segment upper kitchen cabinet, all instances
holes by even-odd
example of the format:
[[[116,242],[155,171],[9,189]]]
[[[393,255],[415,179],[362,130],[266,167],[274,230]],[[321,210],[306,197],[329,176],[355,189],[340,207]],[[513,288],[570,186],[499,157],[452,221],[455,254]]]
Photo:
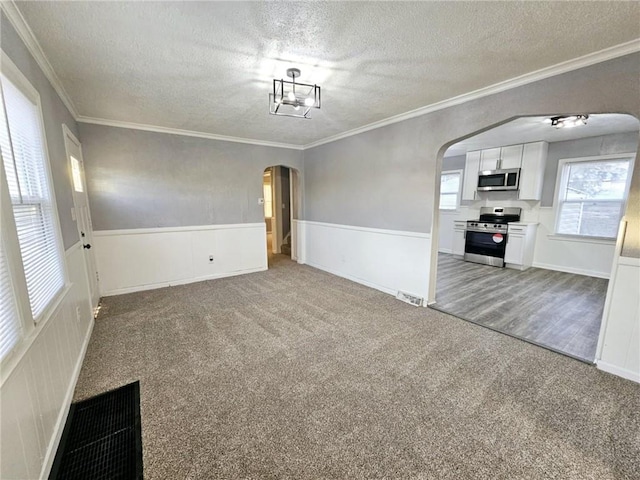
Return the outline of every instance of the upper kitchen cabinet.
[[[484,149],[480,151],[480,171],[495,170],[499,168],[500,161],[501,155],[501,147],[496,148]]]
[[[504,169],[508,169],[521,168],[521,164],[523,155],[523,144],[507,146],[501,148],[501,159],[499,168]]]
[[[542,191],[544,172],[547,157],[548,147],[548,142],[537,142],[524,144],[521,168],[519,193],[518,198],[524,200],[540,200]]]
[[[466,159],[462,192],[462,200],[475,200],[478,181],[478,173],[480,169],[481,157],[481,151],[472,151],[466,153]]]

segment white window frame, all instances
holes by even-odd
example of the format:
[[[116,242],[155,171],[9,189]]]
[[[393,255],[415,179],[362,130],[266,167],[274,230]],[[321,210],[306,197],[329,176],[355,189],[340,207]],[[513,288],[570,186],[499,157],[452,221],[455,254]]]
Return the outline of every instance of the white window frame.
[[[455,170],[450,170],[442,171],[439,178],[440,186],[439,184],[438,203],[438,207],[440,212],[445,213],[454,213],[458,211],[460,207],[461,200],[461,196],[463,180],[463,169],[457,169]],[[443,210],[441,203],[441,197],[442,193],[441,188],[442,176],[449,174],[459,174],[459,179],[458,190],[456,194],[456,204],[455,208],[451,209],[445,208]]]
[[[54,234],[56,235],[57,253],[61,261],[64,286],[49,302],[47,306],[36,319],[32,314],[15,222],[4,169],[4,165],[0,165],[2,172],[0,176],[0,199],[2,218],[3,241],[5,248],[19,319],[21,323],[22,335],[12,352],[1,361],[3,369],[2,382],[36,337],[39,332],[58,309],[71,287],[64,248],[53,181],[40,96],[38,92],[8,56],[1,50],[2,74],[30,100],[35,104],[38,114],[38,120],[42,139],[43,158],[53,214]],[[12,367],[5,367],[10,363]]]
[[[594,162],[612,160],[628,160],[630,164],[624,195],[622,202],[621,216],[619,220],[624,216],[628,199],[631,181],[635,164],[636,151],[623,153],[560,159],[558,165],[554,198],[554,229],[552,237],[578,241],[608,242],[613,243],[616,241],[617,229],[614,237],[602,237],[585,235],[558,233],[560,217],[560,211],[562,202],[561,197],[566,187],[568,180],[568,173],[565,167],[569,164],[584,162]]]

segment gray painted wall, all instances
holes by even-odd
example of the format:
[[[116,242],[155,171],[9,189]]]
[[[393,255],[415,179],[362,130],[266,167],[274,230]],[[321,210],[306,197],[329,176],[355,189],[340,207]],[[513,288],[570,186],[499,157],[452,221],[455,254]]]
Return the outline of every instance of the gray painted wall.
[[[263,197],[262,182],[264,169],[275,164],[302,169],[302,151],[214,140],[81,123],[79,127],[83,150],[93,224],[95,230],[106,230],[264,222],[264,210],[257,200]]]
[[[638,148],[638,132],[629,132],[616,134],[592,137],[581,139],[550,143],[548,153],[544,177],[541,206],[553,206],[555,191],[557,176],[558,163],[560,159],[584,157],[611,154],[636,152]]]
[[[632,54],[452,107],[319,146],[305,152],[305,204],[304,219],[312,221],[431,233],[436,180],[441,169],[442,155],[448,146],[463,138],[519,116],[558,114],[578,112],[601,113],[627,113],[640,117],[640,54]],[[628,227],[623,254],[640,257],[640,200],[640,169],[635,169],[632,184],[633,193],[627,208]]]
[[[16,65],[39,93],[41,102],[44,125],[55,195],[63,240],[64,248],[67,249],[79,241],[77,226],[71,215],[73,204],[72,190],[63,136],[62,123],[66,124],[73,133],[78,136],[77,125],[70,113],[24,44],[3,12],[0,15],[0,45],[2,49]]]

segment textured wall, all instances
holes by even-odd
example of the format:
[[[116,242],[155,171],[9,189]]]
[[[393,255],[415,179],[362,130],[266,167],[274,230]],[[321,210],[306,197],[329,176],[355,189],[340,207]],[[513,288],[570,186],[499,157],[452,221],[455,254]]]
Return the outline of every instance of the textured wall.
[[[578,112],[601,113],[628,113],[638,117],[640,113],[640,54],[632,54],[544,80],[343,139],[305,151],[305,220],[430,233],[432,227],[435,185],[443,148],[462,138],[518,116]],[[632,186],[633,192],[627,211],[629,228],[625,242],[625,253],[640,254],[640,170],[635,168]]]
[[[258,204],[258,199],[263,197],[262,184],[264,168],[275,165],[283,165],[302,169],[302,151],[229,142],[88,124],[79,124],[83,149],[93,225],[95,230],[106,230],[264,222],[264,207]]]
[[[77,137],[77,126],[75,121],[6,17],[3,11],[0,15],[0,42],[2,50],[6,53],[40,94],[45,131],[56,200],[64,245],[65,249],[76,243],[79,239],[76,223],[71,216],[73,201],[71,186],[62,128],[64,122]]]

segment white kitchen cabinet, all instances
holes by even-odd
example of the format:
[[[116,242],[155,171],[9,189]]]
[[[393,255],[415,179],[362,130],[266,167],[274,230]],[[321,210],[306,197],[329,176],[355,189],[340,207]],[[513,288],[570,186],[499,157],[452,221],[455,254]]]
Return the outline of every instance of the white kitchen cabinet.
[[[521,168],[521,163],[523,155],[523,144],[513,145],[502,147],[501,152],[501,156],[500,169],[510,169]]]
[[[466,159],[462,192],[462,200],[475,200],[477,187],[479,166],[480,166],[480,161],[481,151],[474,151],[466,153]]]
[[[466,221],[460,221],[456,220],[454,222],[452,251],[454,255],[460,256],[464,255],[465,241]]]
[[[519,199],[524,200],[540,200],[542,191],[543,180],[548,150],[548,142],[537,142],[524,144],[520,178]]]
[[[480,166],[479,171],[494,170],[498,168],[499,161],[501,157],[501,148],[500,147],[496,148],[486,149],[481,150]]]
[[[508,235],[504,261],[507,268],[511,268],[520,270],[524,270],[532,266],[533,260],[537,227],[537,223],[510,223],[508,227]]]

